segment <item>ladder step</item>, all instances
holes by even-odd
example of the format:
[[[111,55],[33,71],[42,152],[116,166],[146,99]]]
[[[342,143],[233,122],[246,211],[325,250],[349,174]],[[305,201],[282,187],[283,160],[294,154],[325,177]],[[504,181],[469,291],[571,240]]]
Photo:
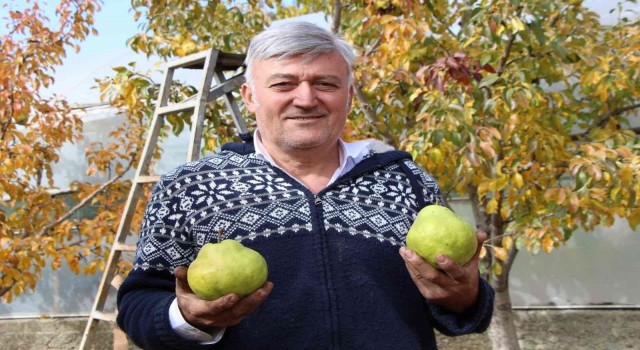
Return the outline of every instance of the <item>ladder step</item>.
[[[136,246],[134,245],[130,245],[119,243],[115,243],[113,247],[113,249],[120,251],[136,252]]]
[[[166,106],[159,107],[155,110],[157,115],[162,116],[174,113],[185,112],[193,110],[198,105],[199,101],[194,99],[186,100],[182,102]]]
[[[116,290],[119,289],[120,285],[124,282],[124,277],[120,274],[116,274],[113,279],[112,278],[111,284]]]
[[[214,100],[224,95],[232,92],[242,85],[245,81],[245,78],[243,74],[238,74],[223,82],[210,89],[208,97],[209,100]]]
[[[243,65],[246,55],[244,54],[236,54],[223,52],[219,51],[215,64],[215,71],[227,71],[236,70]],[[203,69],[205,61],[210,51],[202,51],[191,55],[185,56],[169,63],[166,65],[170,68]]]
[[[138,183],[155,183],[159,181],[160,180],[160,176],[158,175],[147,175],[145,176],[137,176],[135,181]]]
[[[236,70],[243,65],[246,55],[244,54],[235,54],[231,53],[219,52],[216,64],[216,71],[225,71]]]
[[[201,52],[194,53],[172,61],[166,64],[168,68],[202,68],[204,63],[210,53],[209,49]]]
[[[92,315],[93,318],[96,319],[105,321],[110,322],[116,322],[116,317],[118,316],[114,313],[106,313],[99,311],[94,311]]]

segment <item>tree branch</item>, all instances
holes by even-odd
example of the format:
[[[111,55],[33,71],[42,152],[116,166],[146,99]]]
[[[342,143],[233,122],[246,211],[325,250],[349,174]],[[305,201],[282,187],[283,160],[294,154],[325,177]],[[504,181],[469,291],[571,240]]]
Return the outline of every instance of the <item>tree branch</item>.
[[[512,33],[510,36],[506,46],[505,51],[501,59],[499,68],[496,75],[500,76],[502,75],[505,69],[512,50],[513,44],[517,35],[517,33]],[[519,7],[518,5],[516,12],[516,16],[519,18],[521,14],[524,7],[521,4]]]
[[[376,38],[376,39],[372,45],[365,51],[364,55],[365,57],[368,56],[376,50],[381,43],[381,39],[380,38]]]
[[[369,123],[374,125],[379,122],[373,107],[369,102],[362,89],[361,85],[357,84],[354,84],[354,91],[356,99],[361,107],[365,117]],[[394,139],[387,128],[384,128],[384,130],[380,130],[380,132],[384,142],[396,148],[397,146]]]
[[[115,177],[102,185],[88,196],[81,201],[75,206],[69,210],[66,214],[62,216],[55,221],[48,225],[42,228],[37,235],[40,236],[44,236],[47,232],[70,218],[74,214],[85,206],[94,198],[99,194],[106,190],[110,186],[124,176],[128,170],[132,167],[134,161],[134,157],[132,157],[128,164],[121,174]]]
[[[497,73],[498,77],[502,75],[506,67],[516,36],[516,33],[512,33],[510,37],[506,47],[503,55],[501,59],[499,68]]]
[[[473,213],[476,224],[476,229],[490,234],[486,218],[486,212],[482,211],[481,204],[477,192],[477,187],[469,183],[468,187],[468,191],[469,199],[471,203]]]
[[[600,127],[604,125],[611,117],[616,116],[629,111],[640,108],[640,103],[614,109],[603,114],[599,117],[597,122],[592,126],[585,131],[581,133],[577,134],[572,134],[570,138],[574,141],[578,141],[582,136],[587,135],[596,127]],[[637,134],[640,134],[640,126],[635,128],[631,128],[632,131]]]
[[[15,280],[10,286],[7,286],[0,288],[0,297],[4,296],[4,295],[12,289],[15,284]]]
[[[518,252],[518,249],[517,249],[515,244],[513,244],[508,251],[508,253],[506,261],[504,261],[503,266],[503,274],[509,275],[511,268],[513,265],[516,256]]]
[[[364,93],[360,84],[355,83],[353,84],[355,97],[361,107],[366,119],[372,124],[377,124],[378,120],[373,107],[369,102],[365,94]],[[334,0],[334,4],[332,26],[332,32],[337,33],[339,32],[341,17],[341,11],[343,6],[340,0]],[[386,128],[380,132],[384,142],[396,148],[397,146],[394,139]],[[376,39],[373,45],[365,52],[365,56],[367,56],[373,52],[380,44],[380,39]]]
[[[619,115],[625,112],[640,108],[640,103],[636,103],[638,104],[635,104],[623,107],[617,108],[602,115],[600,119],[602,119],[600,123],[604,123],[610,117]]]
[[[333,16],[332,21],[331,31],[334,33],[339,33],[341,21],[341,13],[342,7],[341,0],[334,0]]]

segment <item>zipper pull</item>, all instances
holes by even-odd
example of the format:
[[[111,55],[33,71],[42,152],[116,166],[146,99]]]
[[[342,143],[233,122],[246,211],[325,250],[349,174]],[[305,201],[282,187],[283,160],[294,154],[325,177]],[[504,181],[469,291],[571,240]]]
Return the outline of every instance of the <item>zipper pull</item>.
[[[316,205],[320,205],[322,202],[321,198],[316,195],[314,195],[314,201]]]

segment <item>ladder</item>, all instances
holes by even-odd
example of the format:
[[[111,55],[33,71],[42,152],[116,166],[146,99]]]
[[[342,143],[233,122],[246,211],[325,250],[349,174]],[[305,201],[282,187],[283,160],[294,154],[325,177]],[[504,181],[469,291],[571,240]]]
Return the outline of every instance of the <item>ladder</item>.
[[[135,252],[135,245],[127,244],[127,238],[130,234],[131,224],[138,201],[142,196],[143,185],[158,182],[161,176],[149,174],[151,160],[165,117],[171,114],[183,112],[192,112],[190,136],[187,154],[187,162],[199,159],[206,106],[208,102],[222,98],[232,117],[236,129],[241,139],[247,140],[250,135],[232,93],[236,89],[244,83],[244,74],[240,73],[228,79],[224,75],[224,71],[235,71],[243,65],[245,55],[227,53],[214,49],[210,49],[184,57],[168,63],[160,89],[154,114],[142,153],[113,243],[79,348],[80,350],[89,349],[89,345],[92,341],[99,321],[105,321],[113,324],[114,336],[114,349],[128,349],[127,337],[116,325],[116,312],[105,312],[105,305],[110,292],[118,289],[125,277],[118,270],[118,264],[124,252]],[[202,79],[196,94],[178,103],[169,104],[169,95],[175,69],[202,69]]]

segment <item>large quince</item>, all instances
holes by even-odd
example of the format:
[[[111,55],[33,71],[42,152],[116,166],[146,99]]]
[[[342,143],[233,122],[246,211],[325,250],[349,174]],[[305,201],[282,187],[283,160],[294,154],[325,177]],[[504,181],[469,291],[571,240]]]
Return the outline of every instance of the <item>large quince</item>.
[[[187,281],[193,292],[200,298],[208,300],[215,300],[225,295],[234,293],[241,297],[248,295],[264,285],[267,279],[268,273],[267,263],[262,255],[256,251],[246,247],[233,239],[226,239],[216,243],[208,243],[203,246],[195,259],[189,267],[187,274]]]
[[[436,261],[436,257],[442,254],[447,256],[460,265],[466,264],[474,255],[476,251],[478,242],[475,231],[469,223],[446,207],[439,205],[429,205],[420,211],[416,219],[407,233],[406,242],[407,247],[414,251],[432,266],[436,268],[440,268]]]

